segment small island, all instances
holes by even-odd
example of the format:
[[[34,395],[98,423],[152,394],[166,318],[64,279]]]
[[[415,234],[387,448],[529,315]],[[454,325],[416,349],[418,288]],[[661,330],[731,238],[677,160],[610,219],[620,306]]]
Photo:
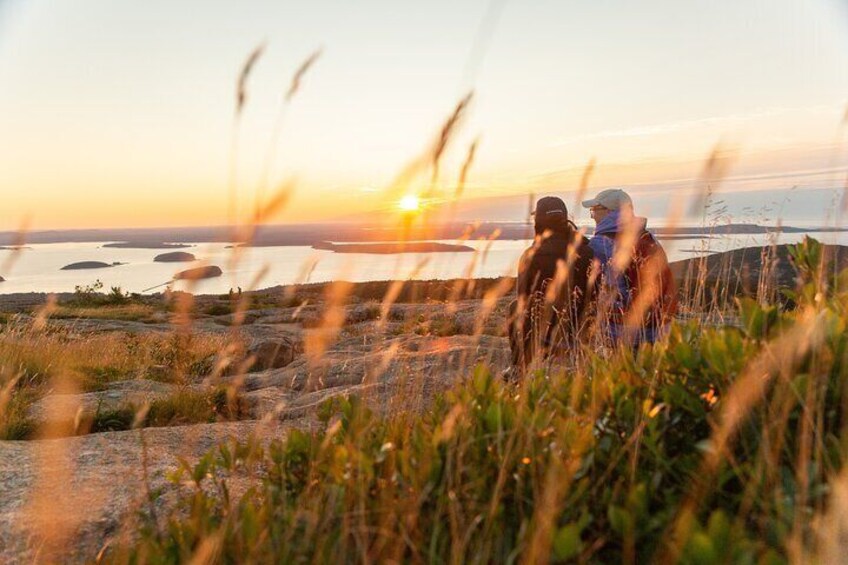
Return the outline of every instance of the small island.
[[[175,252],[171,252],[160,254],[154,257],[154,262],[163,262],[167,263],[172,262],[188,262],[195,261],[196,257],[192,253],[184,252],[177,251]]]
[[[17,245],[13,246],[0,246],[0,250],[15,251],[31,250],[32,248],[27,246]]]
[[[97,261],[84,261],[70,264],[63,267],[59,270],[78,270],[97,269],[108,268],[125,264],[120,262],[108,263]]]
[[[324,241],[314,244],[312,249],[331,251],[337,253],[384,254],[413,253],[465,252],[473,252],[473,248],[465,245],[441,243],[437,242],[392,242],[339,244]]]
[[[222,275],[223,273],[220,267],[216,266],[205,266],[182,271],[173,276],[175,280],[198,280],[218,277]]]
[[[668,240],[674,241],[677,240],[704,240],[711,239],[709,236],[705,235],[687,234],[683,235],[665,234],[659,234],[655,235],[656,239],[661,241]]]
[[[108,248],[137,249],[178,249],[190,247],[190,245],[182,243],[158,242],[150,242],[146,241],[136,242],[128,241],[130,242],[122,242],[106,243],[101,247]]]

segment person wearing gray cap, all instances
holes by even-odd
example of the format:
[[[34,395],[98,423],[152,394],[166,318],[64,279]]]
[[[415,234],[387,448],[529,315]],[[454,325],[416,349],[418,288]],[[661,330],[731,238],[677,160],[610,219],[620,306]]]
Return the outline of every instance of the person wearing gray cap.
[[[524,252],[519,262],[516,290],[517,297],[510,307],[509,335],[513,364],[503,377],[508,380],[521,376],[533,361],[543,361],[558,352],[565,352],[578,341],[588,307],[594,296],[594,287],[589,283],[593,257],[589,242],[569,219],[566,205],[561,198],[549,196],[538,200],[533,214],[536,237],[532,246]]]
[[[622,189],[607,189],[598,193],[595,197],[582,202],[583,207],[588,208],[596,224],[595,232],[589,243],[596,259],[600,263],[606,300],[602,300],[606,330],[614,341],[625,340],[636,347],[642,341],[653,343],[666,329],[677,309],[677,292],[665,252],[657,240],[646,228],[647,219],[635,216],[631,197]]]

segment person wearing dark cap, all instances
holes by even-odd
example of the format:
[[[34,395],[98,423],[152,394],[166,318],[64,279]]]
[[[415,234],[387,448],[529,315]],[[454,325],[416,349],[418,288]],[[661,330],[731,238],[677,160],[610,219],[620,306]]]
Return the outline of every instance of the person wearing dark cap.
[[[516,373],[522,374],[534,360],[542,361],[555,351],[566,350],[575,344],[583,327],[588,305],[594,294],[590,281],[593,253],[588,241],[569,219],[566,205],[559,197],[548,196],[540,199],[536,205],[534,215],[535,243],[524,252],[519,262],[516,291],[517,298],[510,307],[509,334],[513,365],[507,378]]]

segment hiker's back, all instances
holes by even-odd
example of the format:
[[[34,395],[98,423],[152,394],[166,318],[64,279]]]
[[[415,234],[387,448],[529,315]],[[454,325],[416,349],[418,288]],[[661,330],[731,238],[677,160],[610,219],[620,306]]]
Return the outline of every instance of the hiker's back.
[[[519,265],[517,300],[511,311],[511,338],[514,362],[525,366],[541,353],[546,354],[553,348],[567,349],[578,339],[584,322],[587,304],[593,294],[589,284],[589,272],[591,268],[593,254],[586,238],[571,232],[567,234],[552,234],[526,251]]]
[[[653,234],[643,229],[636,239],[632,260],[625,273],[625,277],[630,294],[629,299],[629,313],[634,322],[638,320],[641,326],[657,330],[669,323],[677,311],[678,303],[676,286],[669,265],[666,253]]]

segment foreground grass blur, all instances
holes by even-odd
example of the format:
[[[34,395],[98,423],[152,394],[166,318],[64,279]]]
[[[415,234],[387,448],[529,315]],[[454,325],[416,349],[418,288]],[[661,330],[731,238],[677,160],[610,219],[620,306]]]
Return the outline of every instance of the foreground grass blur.
[[[663,343],[605,356],[589,353],[575,369],[539,371],[517,387],[504,385],[483,366],[422,412],[376,413],[357,397],[335,398],[321,406],[322,429],[310,433],[293,430],[280,440],[222,445],[194,465],[184,463],[172,477],[175,502],[164,512],[154,493],[142,515],[142,529],[104,553],[107,560],[132,563],[219,562],[506,562],[573,561],[588,562],[778,563],[836,556],[840,514],[830,493],[838,491],[845,453],[845,419],[848,337],[848,272],[835,276],[825,268],[821,246],[809,240],[792,251],[804,281],[789,297],[795,307],[790,311],[744,298],[739,304],[739,326],[706,328],[693,321],[677,324]]]

